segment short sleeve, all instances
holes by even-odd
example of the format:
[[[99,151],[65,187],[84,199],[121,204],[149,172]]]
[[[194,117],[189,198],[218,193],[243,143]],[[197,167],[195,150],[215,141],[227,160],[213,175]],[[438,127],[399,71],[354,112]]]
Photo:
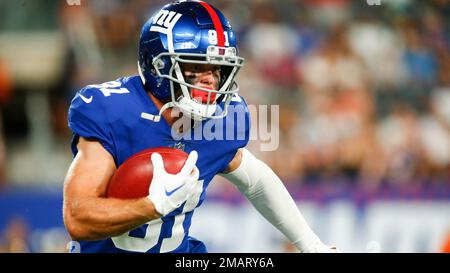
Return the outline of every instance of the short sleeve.
[[[248,106],[244,98],[236,94],[230,104],[231,109],[232,107],[231,114],[233,115],[227,118],[233,118],[234,120],[233,124],[234,124],[236,134],[235,136],[237,141],[236,143],[237,145],[236,149],[245,147],[248,144],[250,137],[251,122],[250,113]]]
[[[234,157],[238,150],[238,149],[246,147],[249,141],[250,137],[251,121],[250,112],[247,104],[243,97],[236,94],[230,104],[228,112],[226,119],[228,119],[227,123],[232,120],[234,127],[233,134],[234,134],[232,142],[226,140],[227,144],[229,148],[223,156],[225,159],[225,164],[220,168],[220,172],[224,172],[227,168],[229,164]]]
[[[68,114],[68,125],[74,134],[71,145],[74,156],[77,152],[76,146],[80,136],[85,138],[94,139],[100,142],[107,151],[115,158],[113,136],[111,127],[101,96],[95,96],[95,90],[89,89],[81,89],[74,98],[71,103]]]

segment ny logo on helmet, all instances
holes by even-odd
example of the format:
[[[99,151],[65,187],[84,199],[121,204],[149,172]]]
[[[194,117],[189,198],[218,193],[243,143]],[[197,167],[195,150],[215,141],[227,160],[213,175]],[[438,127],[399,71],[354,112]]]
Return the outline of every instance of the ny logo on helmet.
[[[152,23],[159,26],[152,26],[149,31],[155,31],[160,32],[166,34],[168,30],[172,30],[175,25],[180,18],[181,18],[182,14],[171,11],[165,10],[161,10],[154,18]]]

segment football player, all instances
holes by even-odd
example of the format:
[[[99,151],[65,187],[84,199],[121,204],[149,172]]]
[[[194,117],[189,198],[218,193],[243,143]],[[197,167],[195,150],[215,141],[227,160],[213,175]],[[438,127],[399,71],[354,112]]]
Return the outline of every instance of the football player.
[[[74,158],[65,179],[63,212],[65,225],[72,239],[79,242],[80,252],[207,252],[205,245],[188,234],[194,210],[204,201],[206,188],[215,175],[222,175],[235,184],[261,214],[280,231],[302,252],[332,252],[336,250],[324,244],[310,228],[280,179],[267,165],[253,156],[245,147],[248,143],[250,123],[249,114],[245,100],[238,95],[238,87],[234,79],[245,60],[239,56],[235,35],[229,22],[221,12],[206,2],[198,1],[176,1],[165,6],[144,24],[140,35],[138,68],[139,76],[126,77],[98,85],[90,85],[80,90],[71,102],[68,125],[73,132],[72,150]],[[108,183],[115,171],[127,158],[142,150],[156,147],[174,147],[183,149],[189,156],[182,170],[175,176],[164,171],[161,155],[154,153],[151,158],[154,170],[148,197],[126,200],[105,197]],[[227,130],[232,130],[235,138],[197,139],[190,137],[196,128],[202,128],[209,121],[217,121],[216,126],[223,126],[223,136],[228,136]],[[188,126],[173,127],[181,119],[189,120]],[[231,108],[241,111],[241,115],[226,115]]]

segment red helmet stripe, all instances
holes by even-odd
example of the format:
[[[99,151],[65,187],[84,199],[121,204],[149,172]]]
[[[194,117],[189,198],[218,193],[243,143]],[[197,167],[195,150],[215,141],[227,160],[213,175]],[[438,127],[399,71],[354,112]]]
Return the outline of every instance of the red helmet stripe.
[[[225,40],[223,27],[219,18],[219,17],[216,12],[209,4],[202,1],[199,1],[200,4],[206,9],[212,20],[217,34],[217,46],[224,47],[225,45]]]

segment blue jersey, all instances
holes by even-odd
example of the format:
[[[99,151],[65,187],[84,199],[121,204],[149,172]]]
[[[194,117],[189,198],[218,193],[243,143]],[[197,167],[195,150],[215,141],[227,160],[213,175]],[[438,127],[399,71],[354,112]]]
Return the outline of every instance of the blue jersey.
[[[70,106],[68,120],[69,126],[73,132],[72,151],[75,156],[77,152],[77,145],[79,137],[97,139],[113,157],[117,167],[132,155],[145,149],[157,147],[171,147],[183,149],[187,153],[195,149],[198,153],[197,166],[200,172],[198,195],[190,199],[173,212],[159,219],[154,220],[120,236],[96,241],[80,241],[80,252],[194,252],[201,248],[201,243],[188,236],[194,209],[201,205],[205,197],[205,190],[215,175],[224,171],[236,153],[238,149],[247,145],[249,139],[250,121],[248,108],[244,100],[236,94],[231,101],[229,114],[221,119],[213,119],[198,123],[195,127],[183,136],[174,135],[171,128],[163,117],[158,123],[143,117],[142,113],[157,115],[159,111],[144,89],[138,76],[126,77],[99,85],[90,85],[79,91],[72,101]],[[219,106],[223,107],[223,101]]]

